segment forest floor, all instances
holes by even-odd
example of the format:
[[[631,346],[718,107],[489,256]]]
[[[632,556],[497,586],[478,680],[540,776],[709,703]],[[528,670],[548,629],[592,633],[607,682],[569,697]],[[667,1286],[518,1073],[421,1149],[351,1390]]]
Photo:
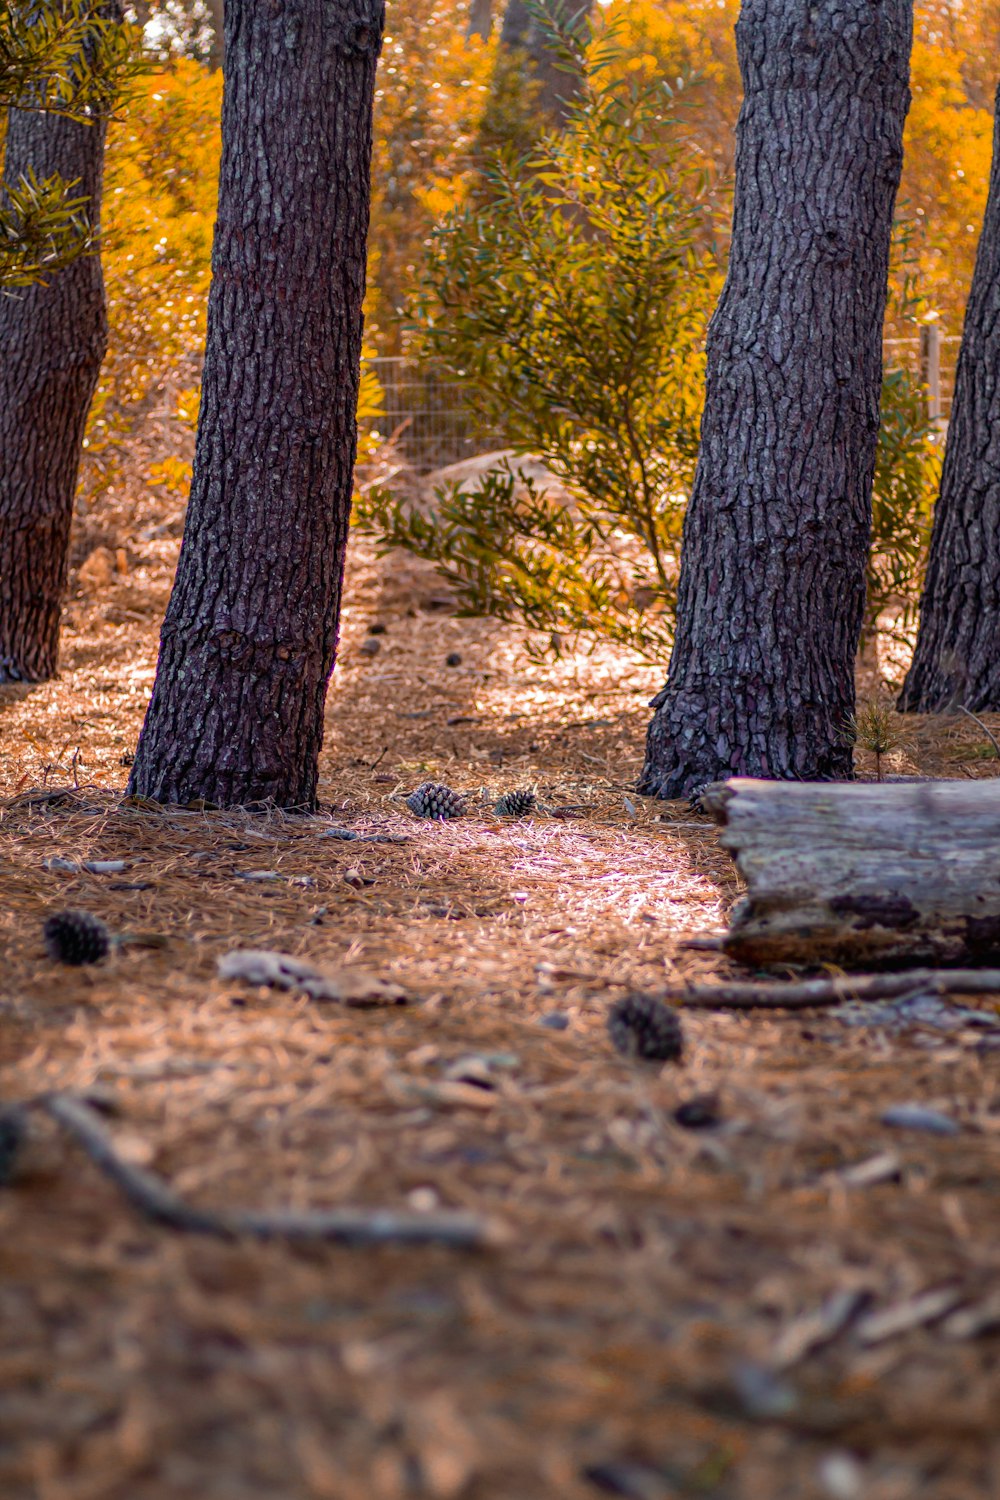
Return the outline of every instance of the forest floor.
[[[524,659],[515,630],[452,617],[435,576],[414,562],[354,547],[316,819],[127,806],[120,801],[154,671],[158,627],[178,549],[177,528],[137,518],[130,534],[75,572],[58,681],[0,691],[1,1097],[12,1102],[57,1089],[99,1097],[119,1151],[201,1207],[470,1209],[503,1226],[492,1249],[294,1247],[186,1236],[142,1222],[77,1147],[42,1121],[0,1203],[0,1494],[7,1500],[585,1500],[607,1495],[644,1500],[1000,1500],[1000,1056],[977,1033],[857,1026],[831,1015],[685,1013],[686,1062],[640,1078],[609,1046],[605,1012],[624,989],[731,972],[719,956],[685,943],[722,925],[739,884],[710,824],[682,804],[653,803],[632,792],[657,673],[606,653],[537,668]],[[233,947],[273,948],[329,966],[348,963],[400,983],[412,1004],[362,1011],[220,980],[216,960]],[[969,720],[909,720],[894,768],[972,777],[996,774],[991,748]],[[44,917],[65,905],[96,911],[116,930],[159,934],[162,947],[126,946],[94,969],[59,968],[43,956]],[[400,797],[429,775],[472,794],[472,815],[445,826],[413,820]],[[477,798],[534,781],[554,815],[501,824]],[[892,1103],[933,1106],[959,1123],[956,1135],[889,1128],[880,1117]],[[685,1129],[673,1111],[700,1095],[717,1095],[717,1124]],[[332,825],[402,840],[362,843],[323,836]],[[124,861],[124,870],[89,874],[46,862]]]

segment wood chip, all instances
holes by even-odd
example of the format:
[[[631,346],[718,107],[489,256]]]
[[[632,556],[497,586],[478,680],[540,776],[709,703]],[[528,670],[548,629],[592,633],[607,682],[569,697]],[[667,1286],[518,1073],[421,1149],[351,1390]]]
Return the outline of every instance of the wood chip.
[[[313,965],[288,955],[268,950],[239,949],[222,956],[217,963],[221,979],[288,990],[301,990],[314,1000],[338,1002],[353,1007],[404,1004],[408,998],[400,986],[359,969],[321,970]]]
[[[964,1293],[954,1288],[942,1288],[922,1293],[915,1297],[868,1315],[858,1323],[856,1331],[859,1341],[866,1346],[875,1345],[915,1329],[938,1321],[964,1300]]]

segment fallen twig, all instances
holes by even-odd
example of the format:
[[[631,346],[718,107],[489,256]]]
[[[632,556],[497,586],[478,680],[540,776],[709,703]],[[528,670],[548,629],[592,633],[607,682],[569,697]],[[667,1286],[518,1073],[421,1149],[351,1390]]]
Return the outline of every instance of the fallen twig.
[[[1000,970],[944,969],[926,968],[899,973],[847,976],[802,981],[760,982],[731,982],[671,988],[665,998],[690,1008],[711,1009],[750,1009],[761,1008],[792,1009],[832,1006],[847,1000],[865,1000],[897,998],[918,993],[949,994],[1000,994]]]
[[[978,726],[991,742],[997,754],[1000,759],[1000,742],[984,722],[974,713],[961,705],[957,705],[959,711],[971,719]]]
[[[505,1236],[499,1223],[465,1211],[414,1213],[377,1209],[343,1209],[309,1212],[282,1211],[218,1213],[188,1205],[157,1176],[122,1159],[93,1109],[80,1098],[64,1094],[50,1094],[33,1101],[76,1141],[93,1163],[117,1186],[133,1208],[150,1221],[175,1230],[230,1239],[245,1237],[315,1242],[335,1242],[354,1246],[439,1244],[458,1249],[481,1249],[501,1243]]]

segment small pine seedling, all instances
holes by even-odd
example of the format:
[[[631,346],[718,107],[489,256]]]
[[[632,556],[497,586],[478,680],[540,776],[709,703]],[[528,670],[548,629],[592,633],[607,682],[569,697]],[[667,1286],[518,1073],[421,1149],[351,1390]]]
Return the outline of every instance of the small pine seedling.
[[[64,910],[51,915],[44,924],[43,935],[46,952],[53,960],[74,966],[80,966],[99,962],[109,954],[111,946],[111,935],[105,923],[93,914],[77,910]]]
[[[618,1052],[629,1058],[653,1062],[680,1061],[684,1048],[684,1038],[680,1019],[675,1009],[667,1005],[657,995],[639,992],[627,996],[613,1005],[608,1014],[608,1030],[612,1042]]]
[[[874,754],[876,763],[876,780],[882,781],[882,758],[896,748],[900,742],[893,718],[892,710],[885,703],[871,702],[862,706],[855,715],[849,715],[845,721],[844,736],[847,743],[857,746]]]

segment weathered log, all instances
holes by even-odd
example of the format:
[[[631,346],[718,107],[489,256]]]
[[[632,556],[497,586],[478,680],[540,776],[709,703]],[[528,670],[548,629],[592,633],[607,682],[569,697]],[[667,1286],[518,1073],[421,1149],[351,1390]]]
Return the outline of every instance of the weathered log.
[[[831,962],[866,967],[922,962],[982,962],[1000,957],[1000,780],[890,784],[779,782],[739,778],[708,788],[702,802],[724,829],[720,837],[747,884],[747,894],[735,909],[723,944],[727,954],[752,965]]]

